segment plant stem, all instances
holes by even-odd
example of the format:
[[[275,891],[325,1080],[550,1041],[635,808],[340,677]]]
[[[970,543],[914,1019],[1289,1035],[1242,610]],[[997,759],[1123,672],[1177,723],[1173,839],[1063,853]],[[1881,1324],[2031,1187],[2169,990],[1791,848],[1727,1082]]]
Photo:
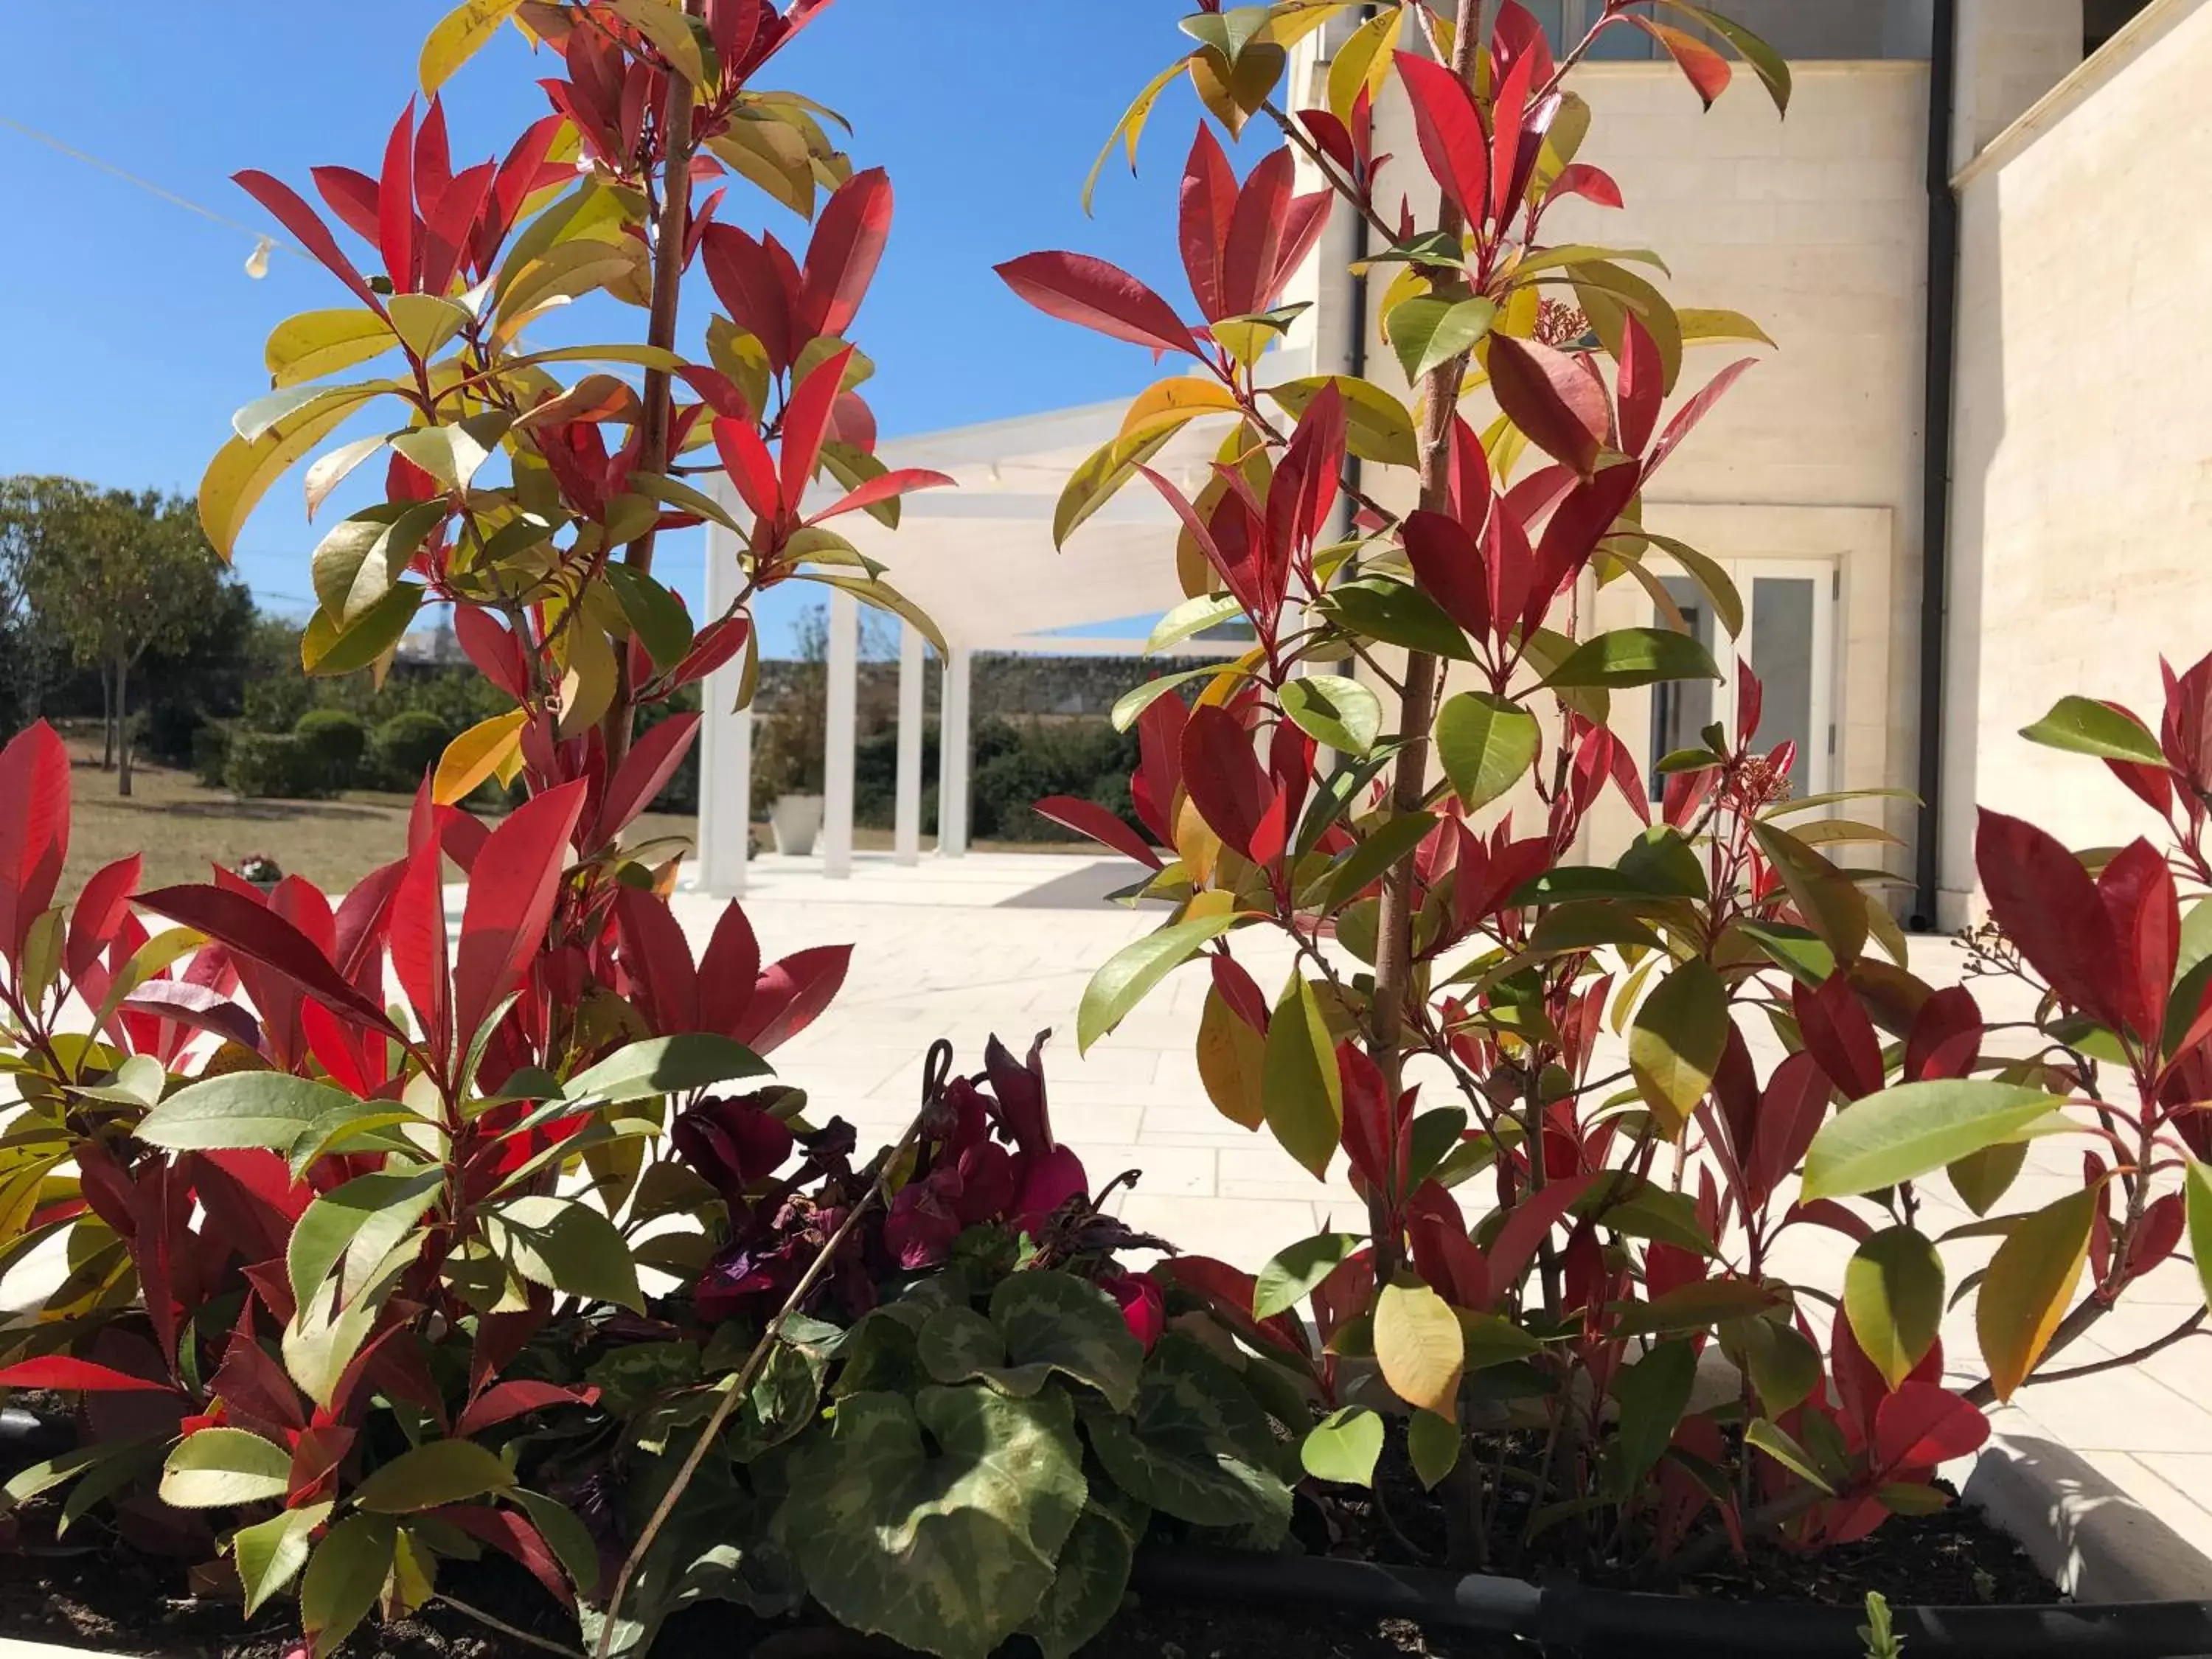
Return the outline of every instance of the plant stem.
[[[707,1453],[751,1386],[779,1339],[787,1320],[805,1300],[873,1205],[884,1196],[884,1183],[917,1139],[950,1066],[951,1048],[940,1042],[931,1052],[924,1103],[895,1147],[879,1156],[869,1188],[816,1256],[763,1334],[696,1440],[687,1457],[623,1562],[611,1592],[595,1659],[609,1659],[623,1600],[638,1568],[692,1481]]]
[[[2074,1309],[2057,1328],[2038,1363],[2055,1358],[2100,1322],[2109,1310],[2107,1305],[2092,1297]],[[1986,1377],[1962,1392],[1960,1396],[1969,1404],[1985,1409],[1997,1401],[1994,1381]],[[2032,1374],[2022,1383],[2039,1380]]]
[[[2048,1382],[2074,1380],[2113,1370],[2131,1367],[2172,1346],[2203,1332],[2209,1310],[2199,1310],[2171,1331],[2130,1352],[2056,1371],[2037,1374],[2026,1380],[2028,1383]]]
[[[1376,979],[1371,1008],[1370,1052],[1382,1079],[1383,1101],[1395,1103],[1402,1093],[1401,1033],[1413,979],[1412,924],[1416,856],[1409,852],[1384,874],[1378,930]],[[1419,811],[1426,790],[1430,738],[1438,681],[1437,658],[1428,653],[1409,652],[1403,684],[1392,797],[1394,815]],[[1425,403],[1420,442],[1419,501],[1424,510],[1449,510],[1454,423],[1465,360],[1455,357],[1432,370],[1422,384]],[[1480,0],[1457,0],[1457,26],[1451,69],[1472,88],[1479,55]],[[1386,1202],[1379,1194],[1370,1204],[1378,1283],[1388,1283],[1399,1267],[1400,1243],[1386,1220]],[[1442,206],[1440,228],[1446,235],[1457,236],[1464,227],[1456,208],[1447,199]]]
[[[521,1629],[445,1592],[437,1592],[431,1599],[489,1628],[532,1647],[571,1659],[584,1659],[584,1656],[578,1650]]]
[[[690,228],[691,165],[696,149],[693,129],[695,92],[690,82],[672,65],[664,122],[661,199],[652,252],[653,281],[647,343],[665,352],[674,350],[680,309],[680,289]],[[665,474],[669,462],[673,394],[672,374],[664,368],[647,366],[642,383],[638,471]],[[635,694],[630,681],[628,650],[617,650],[617,694],[602,725],[610,775],[626,756],[632,740]],[[623,561],[641,574],[651,574],[658,529],[649,528],[629,545]],[[692,18],[704,16],[704,0],[684,0],[684,12]]]

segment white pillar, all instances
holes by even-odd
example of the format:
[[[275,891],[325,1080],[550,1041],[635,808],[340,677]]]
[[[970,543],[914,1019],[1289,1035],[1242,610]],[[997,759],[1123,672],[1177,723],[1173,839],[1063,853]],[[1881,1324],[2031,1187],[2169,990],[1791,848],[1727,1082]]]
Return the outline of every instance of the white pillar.
[[[968,849],[970,771],[970,691],[972,654],[967,647],[954,647],[945,665],[940,730],[940,772],[938,850],[941,856],[963,857]]]
[[[751,714],[737,709],[746,653],[743,653],[708,677],[702,687],[702,708],[698,842],[701,886],[714,896],[738,896],[745,890],[750,823]],[[719,619],[734,600],[740,586],[739,542],[732,532],[708,523],[705,585],[708,617]],[[730,493],[725,483],[717,491],[725,499]]]
[[[919,863],[924,731],[925,641],[912,623],[902,623],[898,695],[895,820],[895,863],[911,866]]]
[[[853,864],[857,706],[856,690],[859,630],[857,599],[844,589],[831,590],[828,648],[824,778],[823,874],[832,879],[849,878]]]

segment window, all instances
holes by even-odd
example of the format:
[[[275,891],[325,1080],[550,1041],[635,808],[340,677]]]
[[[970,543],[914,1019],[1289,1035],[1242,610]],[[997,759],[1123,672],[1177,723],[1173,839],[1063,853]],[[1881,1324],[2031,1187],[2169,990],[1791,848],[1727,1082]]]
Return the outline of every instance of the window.
[[[1932,0],[1730,0],[1717,9],[1765,40],[1787,58],[1802,61],[1925,58],[1929,55]],[[1524,0],[1561,48],[1579,40],[1603,10],[1603,0]],[[1656,40],[1639,27],[1614,26],[1601,37],[1591,54],[1594,60],[1645,60],[1661,54]],[[2143,0],[2112,0],[2112,3],[2136,10]],[[1666,19],[1670,26],[1693,27],[1677,16]]]
[[[2084,0],[2084,57],[2095,52],[2148,5],[2150,0]]]

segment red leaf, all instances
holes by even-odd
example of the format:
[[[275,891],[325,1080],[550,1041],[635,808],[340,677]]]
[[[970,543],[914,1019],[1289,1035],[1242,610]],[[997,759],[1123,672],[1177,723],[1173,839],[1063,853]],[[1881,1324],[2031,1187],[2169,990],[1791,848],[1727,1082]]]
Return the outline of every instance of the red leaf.
[[[1279,302],[1284,289],[1310,254],[1328,224],[1335,198],[1332,191],[1325,189],[1292,198],[1285,210],[1284,225],[1277,243],[1273,270],[1262,275],[1255,309],[1263,312],[1274,308]]]
[[[469,890],[455,964],[454,1010],[457,1033],[465,1042],[474,1037],[502,999],[520,984],[528,959],[542,947],[564,871],[567,852],[584,803],[585,784],[580,779],[538,796],[510,815],[490,836],[479,857]]]
[[[1973,994],[1964,987],[1948,987],[1931,994],[1915,1017],[1906,1040],[1903,1065],[1905,1081],[1919,1081],[1964,1078],[1970,1074],[1978,1055],[1984,1020]]]
[[[799,303],[799,283],[787,281],[785,271],[766,246],[735,227],[718,223],[707,228],[702,246],[702,256],[711,286],[734,323],[759,339],[773,368],[779,374],[791,368],[799,348],[793,310]]]
[[[1448,198],[1471,223],[1484,219],[1489,198],[1489,147],[1480,118],[1467,86],[1447,66],[1412,52],[1399,51],[1395,59],[1413,108],[1418,140],[1428,170]]]
[[[854,948],[850,945],[814,948],[797,953],[773,965],[758,979],[749,1006],[733,1034],[736,1040],[763,1055],[806,1028],[827,1006],[844,983]]]
[[[1294,158],[1288,147],[1274,149],[1253,168],[1239,191],[1223,258],[1222,300],[1229,315],[1254,314],[1265,307],[1263,292],[1278,269],[1279,247],[1294,181]]]
[[[1462,1213],[1448,1188],[1431,1180],[1422,1184],[1407,1205],[1408,1229],[1416,1269],[1427,1285],[1454,1306],[1475,1310],[1487,1309],[1492,1299],[1488,1265],[1481,1251],[1473,1243]]]
[[[1646,459],[1644,473],[1646,483],[1742,374],[1756,365],[1758,360],[1747,358],[1728,366],[1676,412],[1658,442]]]
[[[1657,40],[1682,71],[1708,110],[1729,84],[1732,71],[1726,59],[1711,47],[1682,30],[1658,23],[1641,15],[1628,12],[1623,15]]]
[[[757,421],[758,414],[744,394],[722,374],[702,365],[690,364],[678,369],[677,375],[693,388],[714,416],[750,424]]]
[[[780,478],[781,498],[787,509],[796,514],[816,471],[833,406],[854,351],[849,345],[814,368],[793,392],[783,412]]]
[[[1131,343],[1164,351],[1192,353],[1191,336],[1165,300],[1133,276],[1106,261],[1072,252],[1044,252],[1026,255],[994,267],[998,274],[1021,297],[1048,314]]]
[[[763,520],[771,524],[781,516],[785,503],[777,479],[775,459],[756,426],[750,422],[718,417],[712,428],[717,451],[726,471],[749,507]]]
[[[762,953],[755,933],[741,905],[733,901],[725,908],[699,964],[699,1029],[738,1039],[760,979]]]
[[[1604,170],[1586,163],[1574,162],[1562,168],[1548,192],[1551,198],[1577,195],[1605,208],[1621,209],[1625,202],[1616,181]]]
[[[823,209],[806,257],[799,309],[802,325],[809,337],[842,337],[854,318],[877,270],[890,230],[893,212],[893,191],[885,172],[878,167],[855,174],[833,194]]]
[[[173,1384],[166,1379],[150,1379],[130,1375],[100,1364],[64,1355],[48,1355],[21,1361],[0,1370],[0,1388],[40,1389],[76,1392],[173,1392]]]
[[[1401,1102],[1395,1109],[1386,1096],[1380,1070],[1357,1043],[1345,1042],[1338,1046],[1337,1054],[1343,1090],[1341,1139],[1358,1189],[1366,1196],[1379,1196],[1393,1213],[1397,1211],[1407,1154],[1405,1136],[1411,1121]]]
[[[295,926],[251,897],[212,886],[191,885],[160,890],[139,898],[140,907],[205,934],[227,947],[234,958],[258,963],[335,1011],[387,1035],[399,1034],[380,1006],[345,979],[325,955]]]
[[[1988,1438],[1990,1425],[1981,1411],[1935,1382],[1907,1380],[1881,1402],[1875,1411],[1874,1440],[1876,1460],[1885,1472],[1903,1468],[1929,1468],[1977,1451]]]
[[[18,960],[30,927],[52,903],[70,840],[70,775],[67,749],[52,726],[41,720],[13,737],[0,756],[0,953],[12,962]]]
[[[1793,1005],[1807,1050],[1847,1100],[1861,1099],[1881,1091],[1884,1079],[1880,1039],[1843,974],[1832,974],[1815,990],[1796,982],[1792,987]]]
[[[443,898],[443,857],[427,777],[416,797],[410,824],[410,853],[392,907],[387,944],[392,971],[414,1012],[431,1053],[441,1065],[452,1055],[453,1043],[450,939]]]
[[[2096,885],[2109,917],[2122,972],[2115,993],[2124,1001],[2124,1018],[2140,1040],[2155,1044],[2163,1031],[2170,987],[2178,962],[2181,922],[2177,888],[2165,858],[2148,841],[2138,838],[2114,856],[2100,873]]]
[[[2108,1025],[2119,1023],[2119,1011],[2112,994],[2119,977],[2118,960],[2106,911],[2096,887],[2078,859],[2048,833],[2023,821],[1984,808],[1977,831],[1976,865],[1991,912],[2006,935],[2063,1000]]]
[[[1522,53],[1503,70],[1496,86],[1492,113],[1494,138],[1491,158],[1491,216],[1503,227],[1518,204],[1518,186],[1524,187],[1522,147],[1526,143],[1540,152],[1542,143],[1541,131],[1524,136],[1522,129],[1537,64],[1532,54]]]
[[[591,837],[594,848],[610,842],[658,798],[689,751],[702,716],[695,712],[673,715],[640,735],[609,785]]]
[[[622,962],[644,1005],[644,1009],[657,1035],[672,1035],[701,1030],[699,978],[687,940],[665,902],[653,895],[625,886],[617,890],[614,908],[622,943]]]
[[[428,222],[417,257],[422,291],[443,296],[465,258],[471,231],[481,216],[495,183],[496,168],[489,161],[471,167],[434,196],[427,193],[428,185],[418,177],[418,193],[422,194]]]
[[[1067,796],[1051,796],[1036,802],[1035,809],[1041,816],[1073,830],[1156,870],[1164,867],[1157,852],[1118,817],[1094,801]]]
[[[1237,180],[1225,155],[1208,125],[1200,122],[1181,186],[1179,237],[1183,264],[1201,314],[1211,322],[1236,313],[1225,297],[1224,259],[1238,198]]]
[[[447,1505],[428,1512],[431,1517],[441,1520],[500,1550],[520,1564],[564,1606],[574,1606],[574,1593],[557,1558],[529,1518],[516,1511],[483,1505]]]
[[[1641,457],[1655,429],[1664,395],[1663,368],[1654,338],[1633,312],[1625,312],[1624,336],[1617,386],[1620,449],[1627,455]]]
[[[1189,710],[1181,696],[1171,693],[1155,698],[1139,718],[1139,768],[1131,779],[1133,800],[1139,816],[1161,845],[1174,844],[1174,797],[1182,782],[1181,739]]]
[[[1582,359],[1535,342],[1494,334],[1490,342],[1489,366],[1493,390],[1503,412],[1538,447],[1589,479],[1612,427],[1611,412],[1604,389]]]
[[[474,665],[502,691],[519,702],[527,702],[531,690],[522,641],[479,606],[465,605],[456,607],[453,621],[456,639]]]
[[[499,1383],[471,1401],[455,1426],[456,1436],[466,1437],[524,1413],[568,1404],[590,1405],[598,1400],[599,1390],[593,1387],[572,1388],[544,1382],[524,1380]]]
[[[145,1014],[198,1030],[208,1032],[251,1050],[259,1050],[263,1033],[252,1015],[239,1004],[207,988],[180,981],[156,980],[144,984],[119,1005],[125,1012]],[[311,1001],[302,1007],[320,1007]]]
[[[1255,1032],[1264,1036],[1272,1021],[1265,994],[1247,969],[1224,951],[1209,957],[1213,987],[1233,1013]]]
[[[1455,520],[1435,511],[1418,510],[1409,514],[1401,526],[1401,538],[1420,588],[1438,603],[1455,623],[1477,638],[1487,638],[1491,629],[1488,578],[1482,554],[1464,527]]]
[[[1182,770],[1184,787],[1207,826],[1239,853],[1250,859],[1255,836],[1273,793],[1254,752],[1252,737],[1239,720],[1220,706],[1207,704],[1192,711],[1182,733]]]
[[[382,300],[341,250],[324,222],[303,199],[281,181],[264,173],[250,169],[233,175],[234,181],[276,218],[288,232],[380,317],[387,314]]]
[[[1827,1112],[1832,1085],[1812,1054],[1802,1053],[1786,1057],[1774,1070],[1762,1093],[1748,1156],[1744,1160],[1747,1175],[1763,1201],[1797,1165]]]
[[[1540,1191],[1527,1194],[1508,1212],[1489,1245],[1490,1285],[1493,1297],[1502,1297],[1521,1282],[1542,1240],[1588,1188],[1595,1176],[1584,1174],[1553,1180]]]
[[[376,180],[356,169],[333,166],[312,167],[309,173],[327,205],[347,227],[373,246],[378,241],[380,223],[379,188]]]
[[[128,913],[142,873],[143,854],[134,854],[103,867],[88,880],[71,913],[64,962],[72,981],[82,975],[103,953]]]
[[[708,676],[734,657],[750,638],[750,617],[740,613],[701,629],[695,636],[693,648],[670,675],[676,685],[690,684]]]
[[[1241,1332],[1256,1335],[1269,1345],[1304,1359],[1310,1356],[1304,1328],[1285,1313],[1255,1321],[1251,1312],[1257,1287],[1255,1276],[1214,1258],[1188,1255],[1163,1260],[1157,1270],[1186,1289],[1209,1299],[1218,1313]]]
[[[413,154],[414,107],[412,99],[395,125],[387,143],[379,188],[379,245],[388,276],[398,292],[411,292],[416,288],[416,221],[414,199]]]
[[[1310,401],[1298,418],[1293,435],[1269,485],[1267,501],[1267,543],[1271,559],[1279,562],[1291,555],[1306,556],[1326,532],[1337,500],[1346,451],[1346,432],[1343,398],[1333,379]],[[1271,576],[1271,586],[1286,580],[1286,574]]]
[[[882,474],[860,484],[829,507],[806,521],[810,525],[819,524],[830,519],[855,511],[866,510],[883,501],[926,489],[957,487],[956,480],[945,474],[924,469],[899,469]]]

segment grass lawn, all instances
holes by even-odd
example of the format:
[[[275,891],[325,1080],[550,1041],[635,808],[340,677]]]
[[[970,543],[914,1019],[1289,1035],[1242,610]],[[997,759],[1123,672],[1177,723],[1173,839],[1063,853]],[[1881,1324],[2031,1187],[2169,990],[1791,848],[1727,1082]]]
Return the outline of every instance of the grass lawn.
[[[200,784],[191,774],[136,762],[131,799],[117,797],[114,775],[100,769],[97,741],[70,736],[73,768],[72,834],[60,897],[72,901],[84,880],[102,866],[136,852],[144,855],[143,890],[210,880],[212,864],[234,869],[249,854],[266,854],[289,874],[301,875],[331,895],[342,893],[368,872],[404,853],[410,797],[359,790],[330,800],[243,799]],[[653,812],[641,818],[625,836],[626,842],[678,836],[696,843],[696,817]],[[1064,852],[1082,849],[1068,843],[983,842],[980,851]],[[859,827],[854,845],[864,850],[888,850],[893,842],[890,831]],[[757,845],[772,844],[763,825],[756,830]]]

